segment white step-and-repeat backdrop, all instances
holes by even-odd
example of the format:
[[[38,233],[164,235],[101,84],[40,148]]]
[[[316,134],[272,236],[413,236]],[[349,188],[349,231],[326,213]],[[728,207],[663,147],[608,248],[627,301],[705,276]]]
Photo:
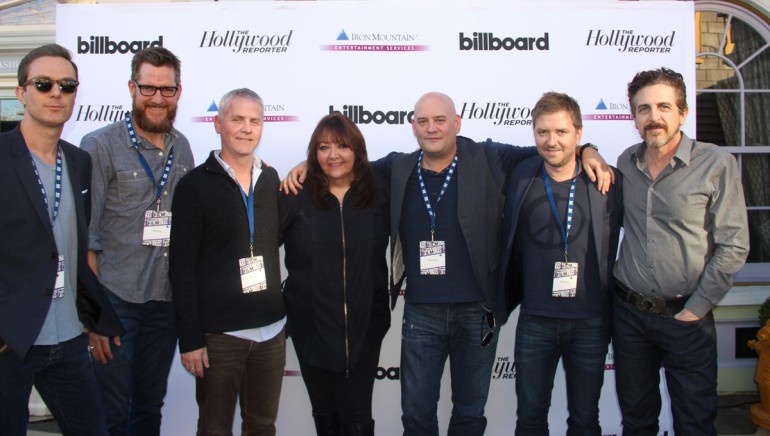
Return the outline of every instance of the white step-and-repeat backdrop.
[[[413,151],[417,146],[410,129],[414,101],[426,91],[442,91],[452,96],[463,121],[461,134],[479,140],[490,138],[511,144],[533,145],[530,110],[543,92],[554,90],[570,94],[580,102],[584,118],[583,139],[599,145],[605,158],[612,164],[623,149],[639,140],[629,113],[625,87],[637,71],[666,66],[682,72],[689,86],[690,119],[694,122],[694,16],[692,1],[633,2],[604,1],[410,2],[352,1],[295,2],[157,3],[106,5],[59,5],[57,11],[57,42],[72,50],[80,70],[81,84],[73,117],[65,129],[64,138],[77,144],[84,134],[121,118],[132,108],[127,86],[133,52],[152,43],[171,49],[182,61],[182,93],[176,125],[190,140],[198,164],[220,143],[212,124],[219,98],[230,89],[249,86],[264,98],[266,126],[257,153],[283,174],[305,157],[307,142],[316,122],[331,111],[342,111],[357,123],[367,139],[370,157],[375,159],[393,151]],[[401,434],[399,374],[400,323],[403,304],[401,300],[393,314],[393,325],[385,340],[374,396],[375,418],[379,435]],[[489,435],[510,435],[515,424],[513,341],[517,314],[502,330],[487,409]],[[293,350],[290,345],[278,422],[279,435],[313,435],[310,407]],[[164,409],[163,431],[165,435],[195,434],[197,414],[193,379],[175,362]],[[605,435],[620,433],[620,421],[614,390],[613,358],[609,353],[600,416]],[[554,434],[565,434],[567,414],[563,373],[558,371],[549,423]],[[445,432],[451,411],[449,382],[446,373],[439,408],[440,431]],[[665,402],[660,431],[671,430],[671,417]],[[694,138],[694,123],[684,128]]]

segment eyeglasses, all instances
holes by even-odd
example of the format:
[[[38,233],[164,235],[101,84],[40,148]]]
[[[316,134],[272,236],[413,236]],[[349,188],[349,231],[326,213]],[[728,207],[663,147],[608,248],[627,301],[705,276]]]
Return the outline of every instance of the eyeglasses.
[[[494,315],[491,311],[489,312],[485,312],[481,320],[481,347],[486,347],[491,343],[494,336],[496,324]],[[485,324],[490,330],[484,335],[485,328]]]
[[[22,85],[26,86],[30,84],[34,84],[37,90],[42,93],[47,93],[51,91],[54,83],[58,84],[59,90],[63,93],[69,94],[74,93],[79,85],[79,81],[70,79],[56,80],[45,78],[38,78],[29,80]]]
[[[166,86],[158,87],[150,85],[142,85],[135,81],[133,81],[138,88],[141,95],[149,97],[154,96],[159,89],[161,94],[164,97],[171,97],[175,96],[178,91],[179,87],[177,86]]]

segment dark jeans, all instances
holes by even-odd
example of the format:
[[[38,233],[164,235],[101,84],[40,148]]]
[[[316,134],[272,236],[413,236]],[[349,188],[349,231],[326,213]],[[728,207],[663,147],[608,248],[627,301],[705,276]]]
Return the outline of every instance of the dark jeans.
[[[239,400],[242,420],[242,436],[271,436],[276,434],[275,422],[277,415],[285,363],[285,334],[282,330],[276,337],[264,342],[256,342],[224,334],[205,334],[205,341],[210,367],[204,370],[204,378],[196,378],[196,397],[199,408],[198,436],[232,435],[232,430],[236,401]]]
[[[553,318],[529,315],[522,313],[518,320],[516,333],[515,352],[517,411],[516,435],[526,436],[549,435],[548,418],[555,373],[561,356],[566,377],[568,409],[569,413],[567,434],[601,436],[598,405],[604,378],[605,363],[610,337],[610,314],[604,314],[582,319]]]
[[[380,353],[380,343],[377,346],[361,355],[355,370],[350,372],[349,377],[344,373],[335,372],[305,364],[300,360],[300,368],[310,399],[314,416],[325,415],[337,415],[341,425],[352,424],[365,424],[372,421],[372,401],[373,389]]]
[[[401,366],[402,419],[405,436],[438,435],[437,404],[440,393],[441,380],[447,357],[450,361],[452,396],[453,407],[448,430],[448,436],[468,436],[483,435],[487,423],[484,412],[490,385],[492,368],[494,363],[498,336],[497,331],[488,347],[481,347],[481,337],[488,327],[482,320],[486,310],[478,303],[426,304],[405,303],[402,331]]]
[[[659,429],[658,418],[661,408],[659,372],[662,364],[664,368],[670,398],[675,433],[679,436],[705,436],[716,435],[715,423],[718,401],[716,388],[717,374],[716,334],[712,312],[699,321],[685,322],[639,310],[630,304],[615,298],[613,342],[617,393],[621,411],[624,435],[657,435]]]
[[[156,436],[160,434],[161,410],[166,392],[168,375],[174,356],[177,340],[174,308],[171,302],[152,301],[140,304],[125,302],[110,292],[106,292],[110,301],[126,331],[121,337],[121,346],[117,347],[110,340],[113,359],[104,364],[94,361],[97,377],[106,410],[108,428],[111,436]]]
[[[52,413],[64,436],[107,436],[104,410],[100,401],[97,383],[89,360],[88,341],[87,336],[81,335],[73,339],[53,346],[32,346],[25,361],[21,361],[17,356],[8,349],[0,354],[0,434],[7,436],[26,436],[29,417],[28,403],[33,384]]]

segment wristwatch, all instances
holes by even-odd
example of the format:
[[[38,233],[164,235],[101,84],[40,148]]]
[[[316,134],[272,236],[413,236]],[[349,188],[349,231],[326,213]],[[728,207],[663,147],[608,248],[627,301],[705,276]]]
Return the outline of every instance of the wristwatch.
[[[578,153],[578,157],[582,159],[582,155],[585,148],[591,148],[598,152],[599,150],[597,146],[589,142],[590,143],[586,143],[581,146]]]

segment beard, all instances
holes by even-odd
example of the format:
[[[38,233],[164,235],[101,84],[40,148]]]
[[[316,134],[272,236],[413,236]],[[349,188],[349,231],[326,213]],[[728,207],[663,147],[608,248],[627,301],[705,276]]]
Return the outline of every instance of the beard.
[[[166,133],[170,131],[176,116],[177,108],[177,104],[164,104],[158,105],[153,103],[149,103],[143,106],[138,105],[134,99],[133,106],[133,120],[140,129],[149,133]],[[167,108],[167,116],[157,123],[146,116],[146,111],[148,107],[156,108],[159,107]]]
[[[645,126],[643,138],[648,147],[655,149],[659,149],[668,143],[673,137],[669,135],[668,129],[668,125],[664,123],[651,123]],[[653,133],[653,129],[662,129],[663,133],[656,135]]]

